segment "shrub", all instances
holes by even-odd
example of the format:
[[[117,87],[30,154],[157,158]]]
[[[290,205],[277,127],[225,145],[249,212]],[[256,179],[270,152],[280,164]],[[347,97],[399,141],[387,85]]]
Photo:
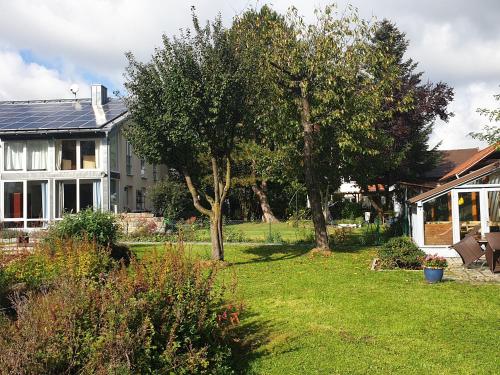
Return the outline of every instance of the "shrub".
[[[184,183],[174,176],[170,175],[155,183],[155,184],[148,189],[148,196],[152,204],[154,212],[159,216],[163,216],[167,223],[173,224],[180,216],[186,207],[189,207],[189,194]]]
[[[37,290],[49,288],[56,280],[63,275],[72,278],[84,278],[96,280],[102,275],[110,271],[116,265],[110,256],[110,251],[104,248],[98,246],[94,243],[83,241],[67,241],[58,240],[50,243],[46,242],[38,245],[33,253],[22,253],[6,262],[2,268],[3,279],[8,280],[10,285],[17,284],[23,284],[26,290]]]
[[[233,229],[227,228],[224,231],[224,240],[228,242],[244,242],[247,240],[243,231],[237,229]]]
[[[341,217],[343,219],[355,219],[362,216],[363,212],[361,203],[347,201],[343,201],[345,202],[342,202]]]
[[[405,236],[401,237],[396,237],[392,238],[379,249],[378,254],[381,263],[380,264],[382,268],[400,268],[415,269],[421,267],[421,260],[425,253],[408,237]]]
[[[78,278],[61,275],[51,289],[28,293],[25,298],[15,299],[16,321],[0,320],[0,368],[8,374],[37,374],[68,373],[91,374],[145,374],[158,373],[195,374],[230,373],[228,363],[230,352],[227,342],[232,326],[238,322],[238,310],[233,306],[226,306],[222,298],[224,290],[215,286],[217,270],[215,265],[197,262],[186,257],[182,247],[170,247],[164,255],[152,254],[139,263],[133,260],[128,268],[116,268],[96,279],[84,277]]]
[[[59,239],[76,239],[81,240],[86,239],[94,241],[98,244],[104,246],[108,246],[115,243],[118,231],[118,225],[114,214],[100,211],[94,211],[90,209],[85,209],[76,214],[66,214],[61,221],[55,223],[50,227],[46,239],[52,241]]]

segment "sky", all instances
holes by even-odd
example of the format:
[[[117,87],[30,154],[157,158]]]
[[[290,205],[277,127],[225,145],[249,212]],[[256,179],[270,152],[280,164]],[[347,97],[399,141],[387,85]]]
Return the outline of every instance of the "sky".
[[[219,12],[228,26],[233,18],[248,8],[270,3],[276,10],[284,12],[292,5],[311,23],[314,19],[314,9],[332,2],[315,0],[277,0],[273,1],[223,0],[176,1],[166,0],[87,0],[83,1],[65,0],[0,0],[0,100],[14,100],[71,98],[70,85],[76,83],[81,87],[77,97],[89,97],[91,83],[102,83],[108,87],[108,92],[123,90],[123,73],[127,62],[123,53],[130,51],[139,59],[147,62],[155,47],[161,46],[162,33],[171,36],[191,25],[191,5],[195,7],[200,20],[213,19]],[[494,108],[496,104],[492,96],[500,90],[500,0],[349,0],[364,18],[389,19],[405,32],[410,42],[407,56],[419,63],[419,70],[424,71],[424,80],[445,82],[455,89],[455,98],[449,109],[455,114],[448,123],[437,122],[430,141],[431,147],[440,143],[440,149],[481,147],[485,145],[467,135],[472,131],[479,131],[488,121],[476,113],[478,107]],[[348,1],[338,0],[339,9],[345,9]]]

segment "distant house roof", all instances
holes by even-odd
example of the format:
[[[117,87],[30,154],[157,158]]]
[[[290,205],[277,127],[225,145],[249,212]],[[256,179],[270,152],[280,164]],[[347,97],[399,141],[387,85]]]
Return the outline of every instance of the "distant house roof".
[[[429,171],[424,174],[426,179],[438,180],[449,173],[456,168],[456,167],[470,158],[478,152],[478,148],[468,148],[466,149],[438,150],[441,156],[436,167]]]
[[[101,106],[93,106],[90,99],[80,99],[76,100],[50,100],[28,101],[6,101],[0,102],[0,135],[18,135],[34,133],[57,133],[75,131],[98,131],[111,124],[126,117],[127,113],[127,109],[122,100],[116,99],[109,99],[106,103]]]
[[[440,178],[440,181],[444,181],[454,177],[459,176],[474,167],[478,165],[478,164],[489,156],[495,153],[497,150],[498,145],[492,145],[484,149],[476,152],[468,158],[454,168],[446,174]]]
[[[497,161],[457,179],[453,180],[449,182],[439,186],[431,190],[418,195],[408,200],[408,202],[412,204],[423,200],[427,200],[444,193],[452,189],[457,186],[465,184],[474,180],[480,178],[493,172],[500,169],[500,161]]]

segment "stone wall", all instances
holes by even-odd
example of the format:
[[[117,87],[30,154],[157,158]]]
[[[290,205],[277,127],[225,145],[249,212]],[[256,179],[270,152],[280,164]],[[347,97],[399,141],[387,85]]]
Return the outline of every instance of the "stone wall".
[[[122,231],[125,235],[134,234],[138,232],[143,232],[151,234],[157,232],[155,233],[160,233],[164,231],[164,223],[162,217],[156,217],[151,213],[123,213],[118,215],[118,221],[120,225]]]

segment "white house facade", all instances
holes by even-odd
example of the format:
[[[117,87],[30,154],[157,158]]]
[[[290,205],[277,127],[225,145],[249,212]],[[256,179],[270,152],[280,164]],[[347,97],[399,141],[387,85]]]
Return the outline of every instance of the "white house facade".
[[[150,209],[145,190],[164,175],[166,167],[150,165],[136,157],[123,135],[123,125],[129,115],[124,104],[120,99],[108,99],[106,87],[93,84],[91,99],[0,102],[0,220],[3,228],[30,230],[46,227],[49,222],[61,218],[66,212],[77,212],[86,208],[108,210],[116,212],[133,211],[144,211]]]

